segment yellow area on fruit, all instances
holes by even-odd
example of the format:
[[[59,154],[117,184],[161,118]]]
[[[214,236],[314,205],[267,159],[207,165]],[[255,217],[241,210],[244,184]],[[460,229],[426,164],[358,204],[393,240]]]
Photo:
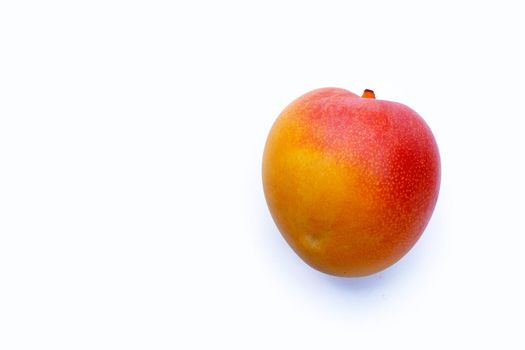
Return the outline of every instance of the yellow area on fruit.
[[[297,205],[293,208],[296,212],[295,221],[297,231],[305,231],[307,239],[302,242],[308,247],[319,248],[322,240],[336,225],[341,209],[345,207],[347,199],[353,189],[350,185],[354,177],[351,171],[341,171],[335,160],[312,149],[295,148],[285,153],[284,166],[289,168],[284,170],[289,174],[290,185],[294,188]],[[314,227],[317,232],[307,232]]]
[[[357,166],[353,167],[322,151],[304,144],[294,144],[279,147],[280,152],[267,151],[267,156],[271,158],[271,166],[266,171],[268,201],[279,227],[288,234],[287,240],[299,253],[304,250],[312,252],[320,251],[335,244],[334,240],[348,240],[347,234],[353,232],[363,245],[363,240],[373,244],[381,238],[367,233],[371,229],[369,220],[371,212],[375,210],[376,201],[372,189],[368,188],[367,183],[363,178],[363,173]]]

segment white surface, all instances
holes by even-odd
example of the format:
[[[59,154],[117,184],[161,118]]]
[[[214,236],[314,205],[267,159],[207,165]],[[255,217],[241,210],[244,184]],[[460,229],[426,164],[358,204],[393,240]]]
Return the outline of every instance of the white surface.
[[[525,27],[521,2],[422,1],[259,2],[88,1],[3,1],[0,5],[0,349],[343,349],[523,348],[525,240],[523,225],[525,82],[523,35]],[[268,213],[261,188],[260,165],[264,141],[274,119],[291,100],[312,89],[327,86],[343,87],[357,93],[368,87],[380,98],[406,103],[422,115],[434,131],[442,156],[442,190],[431,224],[413,250],[395,266],[370,278],[342,279],[320,274],[303,264],[282,240]]]

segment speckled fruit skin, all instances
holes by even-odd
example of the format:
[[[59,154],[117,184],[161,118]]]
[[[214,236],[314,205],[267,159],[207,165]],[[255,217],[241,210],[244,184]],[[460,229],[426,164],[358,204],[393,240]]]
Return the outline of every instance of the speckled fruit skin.
[[[274,221],[287,242],[304,261],[317,270],[337,276],[365,276],[379,271],[393,264],[411,249],[424,230],[430,218],[438,196],[440,180],[440,160],[437,145],[431,131],[424,121],[415,111],[400,103],[361,97],[346,90],[335,88],[323,88],[307,93],[290,104],[280,115],[272,127],[264,150],[262,172],[265,196]]]

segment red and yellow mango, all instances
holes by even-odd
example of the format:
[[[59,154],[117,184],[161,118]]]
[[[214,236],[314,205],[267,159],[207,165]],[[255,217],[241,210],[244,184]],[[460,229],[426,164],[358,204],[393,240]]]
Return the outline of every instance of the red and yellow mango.
[[[262,173],[265,196],[272,216],[278,228],[290,246],[309,265],[325,273],[340,276],[363,276],[377,272],[393,264],[409,251],[423,232],[431,216],[438,196],[440,180],[440,161],[437,145],[430,129],[419,115],[403,104],[375,99],[373,91],[366,90],[362,97],[339,88],[324,88],[307,93],[290,104],[280,115],[270,131],[264,152]]]

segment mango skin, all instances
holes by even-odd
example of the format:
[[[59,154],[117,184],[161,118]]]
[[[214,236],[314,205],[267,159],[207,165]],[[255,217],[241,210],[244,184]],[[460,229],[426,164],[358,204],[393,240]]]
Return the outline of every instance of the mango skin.
[[[325,273],[338,276],[364,276],[378,272],[393,264],[409,251],[421,235],[430,219],[437,200],[440,182],[440,159],[437,144],[430,129],[421,117],[408,107],[399,103],[360,97],[344,89],[322,88],[308,93],[295,100],[280,114],[269,133],[263,156],[262,173],[264,192],[270,212],[279,230],[292,249],[310,266]]]

